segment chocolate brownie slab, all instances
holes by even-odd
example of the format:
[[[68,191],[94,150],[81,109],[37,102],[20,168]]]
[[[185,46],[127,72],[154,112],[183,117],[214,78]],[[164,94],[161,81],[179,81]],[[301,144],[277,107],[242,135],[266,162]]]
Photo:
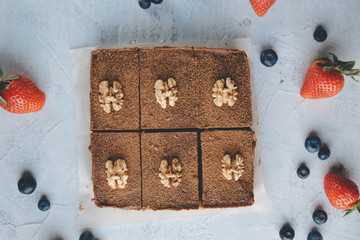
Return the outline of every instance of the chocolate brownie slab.
[[[196,132],[164,132],[160,133],[143,133],[141,136],[142,167],[143,187],[142,191],[143,207],[156,210],[163,209],[193,209],[199,207],[198,174],[197,136]],[[177,186],[166,187],[162,184],[159,175],[159,170],[161,162],[165,158],[170,164],[175,157],[180,161],[182,169],[181,174],[181,183]]]
[[[141,209],[141,175],[140,152],[140,138],[139,133],[128,133],[91,133],[91,144],[89,148],[92,154],[92,178],[94,187],[95,203],[98,207],[113,207],[129,209]],[[111,160],[114,162],[119,159],[125,160],[127,169],[128,178],[127,183],[123,189],[120,188],[114,189],[110,186],[107,180],[106,167],[106,161]]]
[[[139,75],[138,54],[138,50],[136,47],[131,49],[102,49],[92,51],[90,81],[91,81],[90,102],[90,125],[91,130],[135,130],[139,129]],[[109,81],[110,86],[112,86],[115,80],[120,83],[124,95],[122,108],[118,111],[111,110],[111,113],[107,113],[100,105],[99,98],[99,84],[105,80]]]
[[[249,130],[233,130],[231,131],[207,131],[200,133],[201,137],[202,159],[202,203],[203,207],[225,207],[248,206],[254,204],[254,195],[253,191],[254,185],[254,150],[256,142],[254,132]],[[243,172],[241,177],[236,181],[233,179],[229,180],[224,177],[222,170],[222,160],[226,154],[229,154],[232,159],[234,159],[238,153],[243,159]]]
[[[183,47],[177,48],[158,47],[160,48],[141,48],[139,53],[140,65],[140,86],[141,108],[141,129],[167,129],[194,128],[198,127],[196,116],[199,108],[199,101],[196,90],[197,86],[195,79],[195,72],[194,53],[193,48]],[[175,106],[169,106],[168,101],[165,110],[157,101],[155,95],[155,84],[157,80],[161,80],[167,82],[169,78],[175,79],[177,94],[178,99],[175,102]]]
[[[195,48],[195,56],[196,82],[202,87],[199,91],[200,96],[199,100],[201,104],[201,108],[199,114],[199,121],[202,128],[229,128],[250,127],[252,123],[251,88],[250,83],[250,72],[247,57],[245,52],[237,50],[216,49],[202,48]],[[224,104],[219,108],[214,102],[213,91],[214,85],[217,80],[225,79],[229,78],[234,82],[237,92],[235,104],[231,106]]]

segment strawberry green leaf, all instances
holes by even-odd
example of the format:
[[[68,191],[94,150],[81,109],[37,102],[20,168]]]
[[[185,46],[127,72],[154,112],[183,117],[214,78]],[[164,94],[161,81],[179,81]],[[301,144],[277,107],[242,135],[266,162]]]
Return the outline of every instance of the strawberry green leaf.
[[[358,210],[360,214],[360,200],[358,200],[352,207],[346,210],[345,209],[345,213],[344,217],[352,213],[356,210]]]
[[[355,61],[350,61],[344,62],[346,61],[340,61],[335,54],[331,53],[328,54],[333,57],[333,61],[325,57],[318,59],[326,62],[322,63],[317,63],[317,65],[323,67],[323,69],[321,70],[325,71],[331,68],[338,72],[342,74],[350,77],[354,80],[358,82],[359,81],[355,79],[355,76],[360,76],[360,69],[353,69],[355,65]]]
[[[328,54],[331,55],[333,57],[333,61],[336,62],[338,62],[339,61],[337,56],[335,54],[331,53]]]
[[[8,104],[4,98],[0,96],[0,103],[6,106],[7,108]]]
[[[0,91],[2,91],[6,89],[9,89],[10,87],[10,82],[6,81],[4,82],[0,81]]]
[[[352,79],[358,83],[360,83],[360,81],[353,76],[350,76]]]
[[[3,72],[1,68],[0,69],[0,77],[3,77]]]
[[[13,74],[11,75],[10,75],[6,77],[2,78],[1,82],[2,81],[9,81],[16,80],[21,78],[19,75]]]
[[[318,66],[329,66],[333,65],[329,62],[325,62],[321,63],[317,63]]]
[[[323,67],[322,71],[326,71],[330,69],[331,68],[333,67],[328,66],[324,66],[326,67]]]
[[[332,62],[329,58],[325,57],[322,57],[317,59],[318,60],[320,60],[328,62]]]
[[[355,65],[355,61],[352,61],[344,63],[345,64],[341,67],[344,69],[352,69]]]
[[[352,211],[345,211],[345,213],[343,217],[345,217],[352,213]]]

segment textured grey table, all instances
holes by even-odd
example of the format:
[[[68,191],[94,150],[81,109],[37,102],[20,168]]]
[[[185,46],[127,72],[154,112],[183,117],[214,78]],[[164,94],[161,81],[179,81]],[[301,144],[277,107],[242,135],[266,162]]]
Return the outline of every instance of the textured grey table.
[[[0,64],[5,73],[16,72],[31,77],[46,94],[48,102],[40,113],[16,115],[0,110],[1,123],[0,128],[0,239],[52,239],[77,239],[83,230],[75,227],[78,208],[77,196],[78,184],[77,153],[75,139],[74,101],[69,48],[85,46],[133,43],[160,41],[196,41],[230,39],[237,37],[251,37],[253,53],[252,72],[255,82],[262,140],[261,144],[263,169],[271,210],[264,212],[167,221],[115,227],[92,229],[98,239],[244,239],[248,240],[279,239],[278,232],[283,223],[288,222],[294,227],[297,239],[305,239],[309,231],[315,226],[310,215],[318,205],[328,211],[329,221],[318,228],[326,240],[359,239],[360,233],[358,213],[342,219],[342,213],[332,208],[325,197],[322,184],[323,178],[333,164],[342,163],[353,180],[360,184],[359,144],[360,140],[360,85],[347,78],[344,90],[334,98],[316,101],[304,100],[298,95],[307,68],[312,61],[320,55],[332,51],[345,60],[360,60],[360,29],[360,4],[358,0],[337,1],[301,0],[278,0],[263,19],[256,16],[247,0],[176,0],[164,0],[163,4],[142,11],[135,0],[102,1],[68,0],[1,0],[0,17]],[[303,142],[310,131],[316,131],[323,141],[329,145],[333,155],[326,161],[321,161],[304,150]],[[38,187],[32,195],[21,195],[17,189],[17,181],[25,169],[31,171],[37,179]],[[279,62],[272,68],[266,68],[257,60],[261,50],[271,45],[279,54]],[[323,24],[330,35],[325,43],[316,43],[311,35],[318,24]],[[296,175],[296,170],[300,162],[307,162],[312,174],[305,180],[300,180]],[[51,210],[44,213],[37,210],[37,201],[43,194],[47,195],[52,203]]]

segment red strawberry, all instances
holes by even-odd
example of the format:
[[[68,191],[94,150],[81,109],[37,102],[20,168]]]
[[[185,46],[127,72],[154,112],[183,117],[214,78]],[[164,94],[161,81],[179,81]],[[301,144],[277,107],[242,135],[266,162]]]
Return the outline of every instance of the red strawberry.
[[[344,85],[344,75],[349,76],[355,80],[354,76],[360,75],[360,69],[353,69],[355,62],[353,61],[347,62],[339,61],[335,55],[330,53],[333,57],[333,61],[328,58],[322,58],[316,61],[311,65],[307,71],[303,85],[300,93],[303,98],[314,99],[326,98],[331,97],[339,93],[343,89]]]
[[[45,94],[28,78],[24,76],[17,74],[9,74],[2,78],[2,72],[0,69],[0,106],[6,110],[13,113],[27,113],[39,111],[41,110],[45,103]]]
[[[349,179],[339,174],[335,173],[328,173],[324,179],[324,186],[325,192],[331,204],[336,208],[342,210],[346,210],[345,216],[351,213],[356,210],[360,211],[359,189],[355,183]]]
[[[255,11],[256,14],[260,17],[264,16],[265,14],[268,10],[275,2],[277,0],[250,0],[250,2],[252,6]]]

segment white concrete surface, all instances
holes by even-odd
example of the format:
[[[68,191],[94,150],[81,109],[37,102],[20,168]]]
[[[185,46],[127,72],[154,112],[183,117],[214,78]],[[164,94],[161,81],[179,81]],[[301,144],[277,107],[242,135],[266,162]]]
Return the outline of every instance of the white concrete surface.
[[[342,59],[360,61],[360,28],[360,4],[358,0],[337,1],[301,0],[278,0],[263,19],[256,16],[247,0],[180,0],[164,0],[163,4],[143,10],[138,7],[136,0],[87,1],[83,0],[1,0],[0,17],[0,65],[6,73],[15,72],[29,76],[46,93],[47,101],[43,110],[39,113],[16,115],[0,110],[0,238],[9,240],[22,239],[57,240],[77,239],[83,230],[75,228],[75,219],[78,207],[77,196],[78,185],[77,153],[75,141],[74,95],[71,73],[70,48],[97,45],[124,44],[157,41],[196,41],[230,39],[238,37],[251,37],[253,60],[251,71],[254,77],[259,110],[263,172],[271,206],[268,212],[231,215],[166,221],[114,227],[91,229],[97,238],[103,240],[128,239],[207,239],[279,240],[278,231],[285,222],[289,222],[295,230],[296,239],[305,239],[310,230],[316,226],[311,217],[315,207],[322,206],[330,216],[327,223],[318,227],[325,240],[357,240],[360,235],[360,216],[357,212],[343,219],[341,212],[331,207],[324,193],[322,183],[323,178],[333,164],[342,163],[353,180],[360,184],[359,144],[360,140],[360,85],[347,78],[344,90],[337,97],[314,101],[301,99],[299,92],[307,67],[317,57],[329,51],[336,53]],[[319,161],[315,155],[308,153],[303,146],[304,139],[312,131],[316,131],[321,139],[328,144],[333,153],[328,161]],[[37,179],[38,187],[32,195],[21,195],[17,189],[17,181],[25,169],[31,171]],[[272,68],[266,68],[257,60],[261,50],[268,47],[274,48],[279,56],[279,62]],[[318,24],[323,24],[328,33],[328,39],[323,43],[316,43],[311,35]],[[307,180],[300,180],[296,175],[296,170],[300,162],[306,162],[312,172]],[[52,203],[51,211],[43,213],[37,209],[37,201],[43,194],[47,195]]]

